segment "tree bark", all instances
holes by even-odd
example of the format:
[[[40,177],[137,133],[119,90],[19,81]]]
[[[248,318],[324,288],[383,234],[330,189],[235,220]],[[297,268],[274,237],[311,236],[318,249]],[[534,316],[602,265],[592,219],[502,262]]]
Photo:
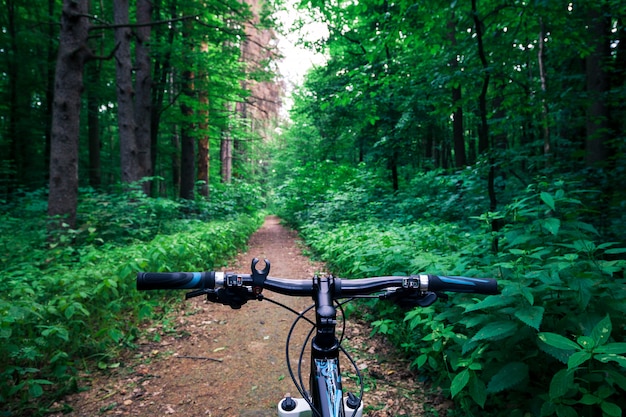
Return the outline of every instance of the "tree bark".
[[[181,156],[180,179],[180,197],[184,199],[194,200],[195,166],[195,139],[193,133],[193,110],[190,105],[184,101],[181,105],[181,111],[184,119],[181,125]],[[194,88],[193,81],[194,74],[190,71],[183,72],[183,94],[188,101],[192,101]]]
[[[467,161],[465,147],[463,120],[463,110],[461,102],[462,98],[462,92],[460,83],[452,88],[453,121],[453,143],[456,168],[462,168],[467,165]],[[458,63],[456,51],[456,45],[457,45],[455,33],[456,29],[456,19],[452,11],[452,15],[448,23],[448,38],[453,51],[453,57],[449,60],[452,71],[458,70]]]
[[[164,25],[158,25],[156,32],[157,42],[167,42],[164,55],[159,55],[154,58],[154,85],[151,92],[152,99],[150,127],[150,157],[152,170],[153,174],[157,174],[158,137],[161,115],[165,106],[165,96],[168,89],[173,93],[172,83],[168,79],[172,72],[171,63],[171,53],[175,32],[174,30],[168,30]],[[173,185],[178,195],[180,185],[179,176],[180,172],[179,167],[180,163],[177,159],[173,176]],[[176,2],[172,1],[169,5],[169,17],[173,19],[177,14]],[[161,1],[155,1],[154,6],[157,10],[161,10],[162,6]],[[177,150],[179,141],[177,137],[178,133],[172,133],[176,138],[176,145],[175,149]],[[156,195],[158,191],[153,183],[152,194]]]
[[[137,24],[146,26],[139,26],[136,30],[136,41],[135,52],[136,56],[135,89],[135,121],[136,127],[135,136],[137,152],[138,175],[139,179],[152,176],[153,170],[151,156],[151,116],[152,100],[151,91],[152,87],[151,64],[149,44],[151,33],[150,25],[152,12],[152,5],[151,0],[137,0]],[[142,186],[144,193],[150,195],[151,182],[144,182]]]
[[[59,228],[62,220],[74,229],[76,225],[77,199],[78,193],[78,161],[81,94],[83,87],[83,72],[85,60],[90,55],[87,46],[89,22],[86,17],[88,1],[64,0],[63,5],[59,43],[59,51],[55,75],[55,88],[52,119],[48,215],[52,217],[61,216],[63,219],[53,219],[50,227]]]
[[[100,188],[102,183],[101,172],[101,148],[100,125],[99,112],[100,102],[98,96],[93,90],[88,90],[87,109],[88,140],[89,152],[89,185],[96,189]],[[92,86],[98,85],[100,77],[100,68],[94,67],[90,69],[89,82],[94,83]]]
[[[129,20],[129,0],[114,0],[114,22],[117,26],[114,31],[117,50],[115,54],[118,113],[118,122],[120,149],[121,173],[121,182],[126,183],[131,183],[139,180],[138,151],[135,134],[136,130],[134,104],[134,94],[132,80],[132,68],[130,48],[130,42],[132,34],[128,26]]]
[[[229,132],[224,131],[226,132],[222,132],[222,136],[220,149],[221,171],[221,181],[224,183],[230,183],[232,180],[232,139]]]
[[[87,119],[88,139],[89,161],[88,173],[90,186],[96,189],[100,188],[102,183],[101,172],[101,148],[100,123],[99,115],[101,102],[96,90],[100,85],[102,68],[102,60],[92,61],[91,65],[87,65],[86,69],[88,82],[87,87]],[[102,54],[104,43],[104,31],[94,40],[99,43],[99,53]],[[90,15],[95,15],[99,12],[95,11],[94,2],[90,2],[91,6]],[[95,50],[98,45],[94,43],[91,48]]]
[[[209,151],[209,102],[208,93],[204,87],[199,93],[199,100],[198,100],[200,108],[199,113],[200,119],[199,126],[199,133],[197,163],[197,180],[202,183],[199,189],[200,194],[205,197],[209,197],[209,160],[210,156]],[[205,40],[201,46],[201,50],[204,54],[208,52],[208,45]],[[208,73],[204,73],[200,76],[206,81],[208,81]]]
[[[479,97],[479,113],[480,123],[478,131],[478,153],[481,154],[485,152],[489,149],[489,130],[487,116],[487,93],[490,80],[490,73],[488,63],[485,52],[483,42],[483,24],[478,15],[477,6],[477,0],[471,0],[473,18],[475,25],[478,53],[483,70],[483,81],[481,91]]]

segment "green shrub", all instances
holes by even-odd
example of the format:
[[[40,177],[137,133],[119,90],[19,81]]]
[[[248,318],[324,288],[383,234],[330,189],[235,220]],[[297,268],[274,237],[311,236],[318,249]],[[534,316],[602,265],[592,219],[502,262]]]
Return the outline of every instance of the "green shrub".
[[[626,249],[614,242],[599,242],[600,236],[592,225],[579,219],[592,216],[583,203],[590,193],[577,183],[540,182],[527,188],[525,195],[505,207],[501,213],[487,213],[474,219],[488,225],[494,216],[501,218],[506,226],[495,235],[488,227],[483,232],[469,227],[474,223],[457,224],[434,221],[435,215],[412,223],[391,223],[370,219],[363,222],[314,222],[301,227],[308,243],[337,274],[356,277],[393,274],[438,273],[447,275],[492,276],[499,278],[502,294],[494,296],[455,295],[430,307],[409,311],[401,321],[397,310],[384,307],[373,320],[374,332],[382,333],[397,341],[423,375],[428,375],[452,396],[466,413],[556,416],[582,415],[616,417],[626,405],[626,346],[624,339],[626,327],[626,284],[622,257]],[[498,238],[500,253],[492,253],[493,238]]]
[[[85,223],[80,230],[63,232],[61,240],[51,244],[46,239],[45,217],[39,209],[30,212],[38,214],[29,219],[17,211],[2,214],[0,245],[2,264],[2,279],[0,283],[0,405],[0,414],[21,413],[32,415],[45,412],[46,405],[69,389],[75,389],[77,363],[84,358],[97,358],[103,366],[119,346],[132,346],[137,333],[136,325],[138,320],[149,315],[153,307],[163,302],[163,294],[159,292],[138,293],[135,289],[136,271],[210,270],[235,255],[246,243],[248,238],[261,224],[263,215],[248,208],[238,215],[233,212],[221,220],[206,222],[179,213],[180,203],[157,199],[113,197],[110,201],[102,195],[90,194],[82,197],[81,218]],[[117,231],[121,236],[108,235],[110,231]],[[159,234],[166,229],[169,234]]]

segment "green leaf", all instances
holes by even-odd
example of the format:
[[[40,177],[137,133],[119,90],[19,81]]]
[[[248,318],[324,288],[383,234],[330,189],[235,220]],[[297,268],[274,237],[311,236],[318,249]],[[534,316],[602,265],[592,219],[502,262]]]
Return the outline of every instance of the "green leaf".
[[[472,399],[483,409],[485,404],[487,395],[487,391],[486,387],[484,383],[476,374],[472,373],[469,383],[469,393]]]
[[[577,338],[576,342],[583,348],[588,351],[591,351],[596,345],[594,339],[588,336],[581,336]]]
[[[545,343],[556,348],[564,350],[581,350],[580,346],[574,342],[558,334],[549,332],[542,332],[538,334],[539,339]]]
[[[547,231],[553,235],[557,235],[559,231],[561,224],[560,220],[557,218],[548,218],[543,220],[541,224]]]
[[[37,383],[31,383],[28,390],[31,397],[36,398],[40,397],[43,393],[43,389],[41,385]]]
[[[124,335],[123,334],[120,330],[114,328],[110,328],[107,333],[108,335],[114,342],[119,343],[122,339]]]
[[[518,384],[528,378],[528,365],[521,362],[511,362],[506,364],[492,377],[487,386],[487,391],[495,393],[508,389]]]
[[[482,328],[472,337],[471,341],[486,340],[500,340],[505,338],[515,333],[518,328],[517,322],[512,321],[499,321],[495,322],[489,323]]]
[[[540,195],[541,200],[551,209],[555,212],[555,203],[554,199],[552,195],[546,192],[541,192]]]
[[[466,307],[465,312],[468,312],[478,310],[483,310],[489,308],[497,307],[506,306],[513,303],[514,301],[513,297],[508,297],[492,295],[485,298],[479,302],[475,304],[470,305]]]
[[[530,305],[534,305],[534,295],[531,289],[527,287],[522,287],[520,290],[520,292],[528,302]]]
[[[621,367],[626,368],[626,357],[615,354],[596,354],[593,358],[603,363],[607,363],[612,361],[618,363]]]
[[[602,400],[598,397],[587,393],[582,396],[582,397],[578,402],[585,405],[591,405],[600,403]]]
[[[619,254],[626,253],[626,248],[611,248],[613,249],[608,249],[604,252],[607,254]]]
[[[451,394],[453,399],[466,385],[469,381],[470,374],[468,369],[464,369],[464,370],[457,374],[453,379],[451,385]]]
[[[622,412],[621,408],[617,405],[609,402],[603,401],[600,405],[601,408],[604,414],[610,417],[620,417],[622,416]]]
[[[74,315],[75,311],[75,306],[72,304],[71,304],[65,309],[64,313],[65,317],[69,320]]]
[[[606,376],[607,374],[606,380],[611,386],[614,384],[624,391],[626,391],[626,376],[622,375],[623,374],[612,370],[608,370],[607,372],[606,370]]]
[[[418,368],[421,368],[426,362],[428,358],[428,355],[424,354],[422,354],[416,359],[415,363],[417,364]]]
[[[558,417],[578,417],[578,415],[576,411],[573,407],[561,404],[557,404],[555,407],[556,409],[556,413]]]
[[[528,306],[521,309],[515,310],[515,317],[516,317],[525,324],[537,330],[539,330],[543,317],[544,311],[544,307],[534,306]]]
[[[612,331],[612,326],[609,314],[596,325],[592,331],[591,336],[595,342],[595,346],[600,346],[605,344],[608,340]]]
[[[574,387],[574,372],[567,369],[563,369],[555,373],[550,383],[549,391],[549,395],[552,400],[564,396],[570,389]]]
[[[574,369],[590,359],[592,355],[590,352],[586,351],[580,351],[574,353],[569,357],[568,362],[568,369]]]
[[[621,354],[625,354],[626,352],[626,343],[610,343],[605,345],[597,347],[594,351],[596,353],[604,353]]]

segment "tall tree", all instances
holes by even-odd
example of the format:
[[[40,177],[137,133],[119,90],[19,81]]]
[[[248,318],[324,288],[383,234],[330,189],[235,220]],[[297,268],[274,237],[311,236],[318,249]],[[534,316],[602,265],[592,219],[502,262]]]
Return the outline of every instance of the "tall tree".
[[[140,180],[139,157],[140,150],[137,144],[136,135],[137,126],[135,117],[134,94],[132,78],[131,44],[132,34],[129,24],[129,0],[113,0],[116,50],[115,54],[117,103],[118,116],[117,114],[120,147],[121,179],[123,183],[130,183]]]
[[[194,199],[195,171],[195,147],[194,122],[193,118],[194,114],[195,91],[194,80],[195,75],[193,71],[194,67],[190,53],[183,56],[184,68],[182,75],[182,88],[181,86],[182,97],[180,105],[182,116],[180,127],[181,151],[180,184],[180,198],[191,200]],[[185,21],[183,27],[183,43],[187,51],[193,51],[193,43],[191,38],[192,24],[190,21]]]
[[[209,197],[209,175],[210,145],[209,128],[210,124],[209,115],[209,94],[204,88],[199,94],[198,100],[200,105],[199,114],[200,119],[198,127],[200,136],[198,140],[197,165],[197,179],[201,184],[199,191],[202,196]],[[201,46],[201,51],[205,54],[209,52],[208,42],[204,41]],[[208,85],[209,77],[206,70],[200,76]]]
[[[49,187],[48,214],[53,217],[61,215],[70,227],[75,227],[76,221],[78,186],[78,158],[81,99],[81,93],[83,86],[83,72],[85,61],[92,54],[87,46],[89,23],[87,18],[88,2],[84,1],[64,0],[62,10],[58,57],[55,75],[55,85],[51,132],[50,176]]]
[[[137,156],[138,172],[139,178],[152,176],[151,141],[152,87],[152,69],[149,44],[151,33],[152,0],[137,0],[136,7],[137,26],[136,30],[135,63],[135,106],[134,110],[136,131],[135,138],[138,152]],[[150,194],[150,182],[144,182],[143,189],[146,194]]]

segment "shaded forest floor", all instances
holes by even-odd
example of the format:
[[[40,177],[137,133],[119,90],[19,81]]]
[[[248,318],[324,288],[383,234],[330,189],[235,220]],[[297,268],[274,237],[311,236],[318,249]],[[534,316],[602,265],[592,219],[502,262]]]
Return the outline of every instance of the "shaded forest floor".
[[[188,416],[251,417],[276,416],[276,403],[287,391],[298,397],[285,364],[285,339],[294,318],[293,314],[268,302],[250,302],[237,311],[225,306],[206,303],[201,297],[180,304],[176,311],[160,322],[146,324],[137,349],[125,352],[116,367],[81,375],[81,386],[87,389],[64,400],[74,411],[66,415],[78,417],[103,415],[156,416],[175,415]],[[370,336],[371,330],[367,324],[357,319],[349,319],[343,345],[354,357],[364,376],[367,391],[365,395],[366,415],[372,417],[442,415],[452,405],[430,391],[409,368],[409,363],[401,358],[383,338]],[[305,278],[323,270],[323,264],[313,262],[303,255],[296,233],[282,226],[276,217],[268,217],[262,228],[251,237],[247,252],[241,253],[227,268],[232,271],[249,272],[252,257],[271,259],[271,277]],[[310,299],[289,297],[265,291],[264,295],[300,311],[312,303]],[[302,342],[309,329],[303,324],[292,339],[291,360],[295,367]],[[356,392],[354,372],[344,360],[344,388]]]

